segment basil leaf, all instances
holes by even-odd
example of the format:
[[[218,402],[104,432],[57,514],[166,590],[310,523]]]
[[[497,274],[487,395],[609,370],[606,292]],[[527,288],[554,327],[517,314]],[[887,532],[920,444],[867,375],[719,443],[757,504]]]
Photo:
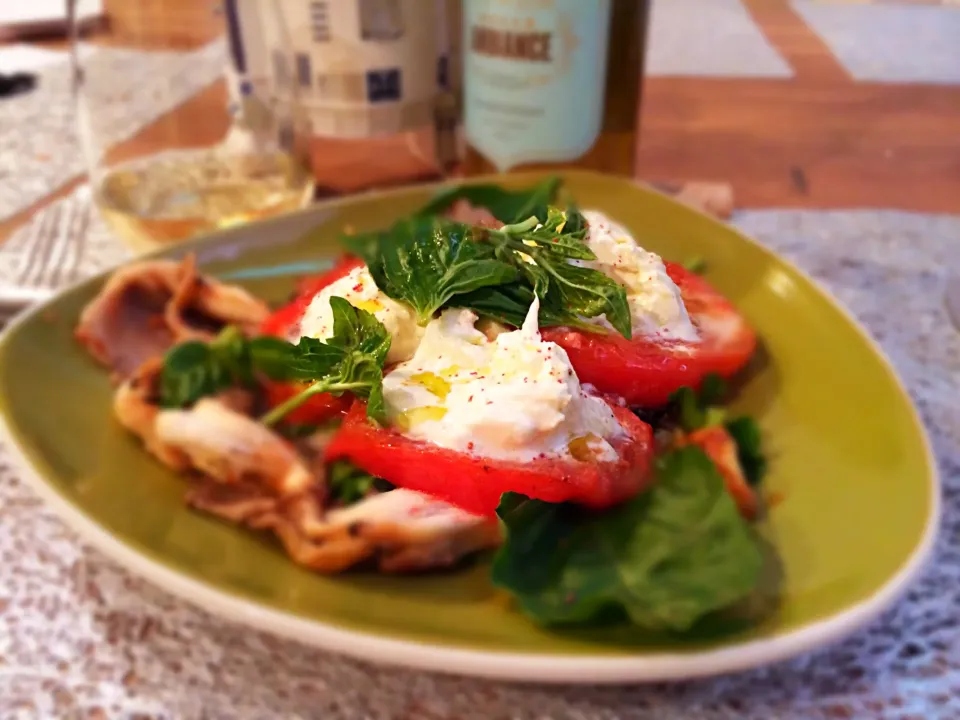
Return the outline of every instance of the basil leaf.
[[[258,374],[276,381],[310,383],[303,391],[269,411],[261,420],[268,425],[274,424],[312,396],[326,391],[338,395],[347,391],[368,400],[367,411],[369,416],[378,420],[386,419],[382,390],[382,372],[391,341],[390,334],[372,314],[354,307],[342,297],[332,297],[330,301],[334,322],[334,334],[326,342],[304,336],[296,345],[267,336],[246,340],[236,328],[226,328],[212,343],[188,342],[175,347],[166,354],[160,380],[161,404],[167,407],[182,407],[190,405],[201,398],[235,386],[250,387]]]
[[[552,206],[548,210],[547,219],[538,227],[522,232],[516,233],[524,244],[535,243],[538,248],[557,256],[573,259],[592,260],[596,259],[596,255],[584,241],[587,233],[586,219],[572,206],[565,210]]]
[[[684,386],[671,393],[669,400],[671,404],[671,414],[675,416],[680,428],[687,432],[692,432],[706,426],[706,412],[700,403],[696,392],[688,386]]]
[[[417,215],[437,215],[444,212],[460,200],[464,200],[476,207],[486,208],[492,215],[505,224],[519,222],[532,216],[543,222],[547,217],[548,207],[554,200],[562,183],[558,177],[549,177],[536,185],[522,190],[510,191],[493,184],[486,184],[459,186],[444,190],[437,195],[425,206],[418,211]]]
[[[427,323],[439,309],[454,302],[456,296],[474,291],[479,288],[511,282],[518,277],[518,269],[497,257],[494,248],[474,241],[474,228],[438,218],[416,217],[398,223],[385,232],[347,239],[348,246],[364,258],[377,285],[385,294],[396,300],[408,303],[416,310],[421,324]]]
[[[563,211],[550,206],[544,222],[537,228],[537,222],[531,218],[523,222],[486,232],[483,237],[485,242],[493,246],[497,258],[514,266],[519,274],[541,299],[540,326],[568,325],[582,327],[587,324],[581,319],[604,315],[613,327],[627,338],[631,337],[632,323],[625,288],[599,271],[570,263],[570,259],[595,260],[595,255],[583,241],[586,231],[586,224],[579,212],[572,208]]]
[[[236,328],[227,327],[209,344],[197,341],[189,341],[173,347],[166,353],[160,379],[160,404],[165,407],[182,407],[191,405],[202,397],[216,394],[232,386],[250,384],[252,377],[248,353],[244,337]]]
[[[375,477],[348,462],[338,461],[333,463],[328,467],[327,478],[327,486],[329,494],[331,500],[347,505],[352,504],[362,499],[375,488]]]
[[[201,397],[217,393],[223,387],[229,387],[229,380],[220,372],[220,368],[214,363],[210,349],[204,342],[191,341],[175,346],[166,353],[160,379],[160,404],[165,407],[183,407],[191,404]]]
[[[766,472],[767,462],[762,449],[762,435],[758,424],[751,416],[741,416],[725,423],[726,430],[737,444],[738,460],[748,483],[755,486],[761,482]]]
[[[313,338],[305,337],[300,339],[296,345],[275,337],[261,336],[248,341],[251,365],[268,378],[278,381],[298,381],[305,382],[313,380],[328,373],[340,359],[341,354],[339,350]]]
[[[470,309],[480,315],[488,317],[503,324],[518,327],[522,324],[533,301],[534,293],[529,286],[519,283],[513,283],[506,285],[485,288],[457,297],[455,306]],[[578,317],[562,309],[558,310],[542,302],[538,318],[540,327],[571,326],[589,332],[605,332],[600,328],[583,321]]]
[[[720,404],[728,393],[727,383],[718,374],[709,374],[702,380],[699,393],[688,387],[681,387],[670,395],[670,402],[659,421],[668,426],[672,422],[685,432],[690,433],[705,427],[723,425],[736,444],[739,464],[748,483],[755,485],[760,483],[766,471],[767,464],[762,445],[762,436],[759,426],[754,418],[745,416],[730,419],[727,409]]]
[[[715,405],[722,402],[727,394],[727,383],[719,374],[713,373],[709,373],[703,379],[700,386],[699,395],[700,401],[702,405],[707,406]]]
[[[625,289],[618,283],[597,270],[570,264],[564,261],[556,262],[546,254],[536,254],[535,259],[538,264],[549,276],[548,291],[542,300],[555,312],[564,311],[573,316],[591,318],[604,314],[607,320],[620,334],[629,339],[632,335],[632,320]]]
[[[326,342],[326,347],[320,352],[324,342],[314,340],[311,344],[313,356],[324,359],[330,348],[338,349],[342,352],[352,352],[355,356],[382,366],[389,351],[392,338],[381,322],[371,313],[355,307],[342,297],[331,297],[330,301],[333,317],[333,334]]]
[[[298,394],[270,410],[260,419],[264,424],[272,425],[305,402],[314,395],[327,392],[339,395],[347,391],[356,396],[367,400],[367,416],[384,423],[386,415],[382,391],[383,368],[392,338],[382,324],[370,313],[355,307],[343,298],[334,296],[329,299],[335,328],[332,337],[325,342],[310,338],[302,338],[296,347],[296,372],[311,376],[312,383]],[[301,375],[299,379],[309,379]]]
[[[599,514],[568,504],[554,504],[505,495],[498,510],[507,536],[493,563],[492,582],[512,593],[525,613],[543,625],[590,622],[613,608],[621,609],[633,624],[651,630],[684,632],[700,620],[747,597],[759,583],[764,562],[754,530],[742,519],[715,466],[700,449],[688,447],[670,453],[659,460],[654,487],[624,504]]]
[[[719,405],[727,394],[727,386],[722,377],[712,372],[702,379],[699,392],[687,386],[679,388],[670,395],[668,414],[674,416],[681,429],[687,432],[692,432],[705,427],[724,423],[727,411]]]

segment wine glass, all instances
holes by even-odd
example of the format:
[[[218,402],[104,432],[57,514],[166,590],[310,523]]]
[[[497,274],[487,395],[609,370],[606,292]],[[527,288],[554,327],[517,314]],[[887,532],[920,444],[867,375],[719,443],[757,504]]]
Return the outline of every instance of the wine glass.
[[[252,77],[247,68],[247,55],[260,51],[265,38],[282,45],[283,26],[269,9],[272,4],[228,0],[222,4],[205,1],[113,4],[110,33],[96,41],[95,51],[80,46],[75,20],[76,0],[66,0],[71,30],[71,55],[80,140],[96,204],[107,221],[134,251],[142,252],[188,239],[201,233],[299,208],[312,198],[314,185],[301,113],[296,92],[273,93],[268,78]]]

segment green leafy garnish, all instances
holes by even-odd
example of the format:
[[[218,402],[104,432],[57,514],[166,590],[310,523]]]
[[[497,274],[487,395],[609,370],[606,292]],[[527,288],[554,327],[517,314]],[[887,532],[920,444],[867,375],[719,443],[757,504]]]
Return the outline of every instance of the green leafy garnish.
[[[506,539],[493,561],[492,582],[513,594],[526,614],[539,623],[546,625],[590,622],[616,608],[624,612],[633,624],[651,630],[686,632],[702,617],[728,607],[749,595],[759,582],[764,561],[753,530],[739,513],[713,463],[699,448],[685,447],[663,456],[658,462],[655,486],[628,502],[599,514],[570,504],[552,504],[507,493],[497,510],[506,530]]]
[[[444,307],[465,307],[511,325],[520,326],[536,293],[541,299],[540,325],[545,327],[563,325],[595,328],[582,319],[603,315],[622,334],[630,338],[631,320],[624,288],[599,271],[571,264],[569,260],[595,260],[595,255],[583,241],[587,224],[575,208],[544,207],[541,221],[535,215],[497,230],[475,227],[431,216],[418,216],[397,223],[386,231],[342,238],[347,248],[364,259],[379,289],[395,300],[406,302],[415,309],[423,325]]]
[[[202,397],[216,394],[232,386],[249,384],[251,376],[248,344],[240,331],[232,326],[223,330],[210,344],[192,340],[178,345],[166,353],[160,379],[160,404],[165,407],[184,407],[192,404]]]
[[[726,382],[719,375],[709,374],[702,381],[699,393],[686,385],[671,393],[670,402],[678,424],[685,432],[691,432],[705,427],[722,424],[726,416],[726,409],[720,405],[727,392]]]
[[[348,505],[357,502],[374,490],[376,478],[348,462],[338,461],[328,466],[327,483],[330,499]]]
[[[584,326],[583,319],[604,315],[613,327],[625,337],[631,337],[632,321],[624,287],[597,270],[572,264],[568,260],[593,260],[596,256],[582,240],[587,229],[581,214],[574,208],[563,210],[550,207],[542,224],[532,217],[524,221],[486,232],[485,241],[495,248],[497,257],[514,266],[529,286],[541,299],[541,326],[563,325]],[[483,301],[485,292],[480,291],[471,298]],[[523,316],[511,320],[511,324],[519,325]]]
[[[226,328],[212,343],[188,342],[175,347],[166,354],[160,382],[161,404],[167,407],[185,407],[205,396],[212,395],[234,386],[250,387],[258,374],[276,381],[295,381],[309,384],[302,391],[263,416],[262,421],[268,425],[274,424],[314,395],[325,392],[339,395],[347,391],[367,400],[367,414],[380,421],[385,419],[382,391],[382,373],[391,338],[383,326],[372,314],[354,307],[342,297],[331,297],[330,302],[334,320],[334,334],[326,342],[304,336],[296,346],[277,338],[264,336],[248,340],[235,328]]]
[[[488,317],[504,324],[518,327],[522,324],[533,301],[534,293],[530,286],[520,283],[512,283],[508,285],[485,288],[457,297],[456,306],[471,309],[480,315]],[[540,327],[570,326],[589,331],[601,333],[606,331],[597,326],[587,323],[563,310],[556,310],[542,302],[538,317]]]
[[[284,375],[293,372],[290,365],[296,361],[295,347],[277,338],[265,336],[247,340],[237,328],[228,325],[212,342],[188,341],[171,348],[165,356],[160,381],[160,404],[165,407],[183,407],[191,405],[202,397],[216,394],[231,387],[248,387],[253,383],[255,370],[273,379],[285,379]]]
[[[550,177],[532,187],[511,192],[493,184],[459,186],[442,191],[429,203],[419,211],[417,215],[434,215],[441,214],[460,200],[464,200],[476,207],[481,207],[490,211],[492,215],[505,224],[522,221],[532,216],[541,221],[546,218],[549,205],[555,200],[561,184],[558,177]]]
[[[475,230],[469,226],[433,217],[415,217],[397,223],[387,231],[343,238],[346,246],[364,259],[379,289],[393,299],[405,302],[415,309],[421,324],[426,324],[439,309],[451,303],[455,297],[484,287],[508,283],[518,278],[518,272],[512,265],[494,257],[493,248],[475,241]]]
[[[682,263],[683,267],[690,272],[697,274],[703,274],[706,270],[707,264],[705,259],[699,256],[694,256]]]
[[[725,426],[728,432],[735,441],[737,446],[738,460],[748,484],[755,486],[759,484],[765,475],[767,467],[767,461],[763,453],[761,432],[758,424],[752,417],[742,416],[725,422]]]
[[[326,342],[304,336],[295,347],[298,355],[278,373],[284,376],[272,379],[312,381],[304,390],[271,410],[260,419],[266,424],[272,425],[315,395],[322,393],[341,394],[348,391],[358,397],[367,399],[367,416],[383,423],[386,419],[382,390],[383,368],[392,337],[374,315],[351,305],[347,300],[336,296],[329,298],[333,316],[333,334]]]
[[[762,448],[762,436],[756,420],[749,416],[730,418],[728,410],[720,404],[727,394],[727,385],[719,375],[711,374],[704,377],[699,393],[688,387],[681,387],[671,395],[667,416],[672,417],[681,429],[689,433],[707,427],[723,425],[737,445],[738,460],[747,481],[752,485],[758,485],[766,471],[767,463]]]

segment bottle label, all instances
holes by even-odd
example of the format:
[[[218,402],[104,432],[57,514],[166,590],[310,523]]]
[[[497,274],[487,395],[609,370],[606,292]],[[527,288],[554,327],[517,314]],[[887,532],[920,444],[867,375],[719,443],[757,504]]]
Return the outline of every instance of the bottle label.
[[[590,149],[598,137],[602,124],[611,0],[464,0],[464,124],[468,142],[502,172],[527,162],[560,162],[575,159]]]
[[[449,40],[446,36],[445,17],[450,0],[321,0],[281,2],[274,0],[249,0],[244,4],[258,9],[262,21],[251,29],[268,36],[265,42],[252,43],[267,48],[258,64],[266,68],[274,88],[281,94],[295,93],[299,106],[307,110],[315,136],[356,139],[420,129],[434,124],[435,106],[449,82]],[[275,32],[266,33],[264,27],[275,26]]]

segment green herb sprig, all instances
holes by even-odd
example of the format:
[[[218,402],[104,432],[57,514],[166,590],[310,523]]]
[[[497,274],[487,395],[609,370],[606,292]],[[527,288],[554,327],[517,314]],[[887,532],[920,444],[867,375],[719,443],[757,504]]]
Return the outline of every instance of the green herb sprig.
[[[426,324],[439,309],[452,303],[456,297],[485,287],[507,284],[517,279],[519,274],[514,266],[496,257],[493,248],[477,242],[477,230],[467,225],[435,217],[418,216],[395,223],[388,231],[344,237],[344,245],[365,261],[379,289],[391,298],[405,302],[415,308],[420,324]]]
[[[250,387],[259,375],[275,381],[310,383],[300,392],[269,411],[260,420],[268,425],[273,425],[315,395],[326,392],[338,395],[348,391],[367,400],[368,417],[385,422],[382,386],[383,369],[391,339],[385,328],[372,314],[354,307],[343,298],[331,297],[334,329],[332,337],[325,341],[304,337],[295,345],[277,338],[264,336],[246,340],[236,328],[227,328],[209,344],[194,341],[181,344],[170,350],[165,357],[160,382],[161,404],[167,407],[186,407],[204,397],[235,386]]]
[[[683,430],[689,433],[707,427],[722,425],[736,442],[739,463],[749,484],[756,485],[761,482],[767,468],[767,462],[763,449],[760,427],[754,418],[746,415],[731,418],[729,410],[721,404],[728,392],[726,383],[720,376],[712,374],[705,377],[698,392],[689,387],[682,387],[671,395],[667,416]]]
[[[512,192],[490,185],[460,187],[443,192],[411,219],[403,220],[386,231],[343,237],[345,246],[365,261],[382,292],[415,308],[421,323],[426,323],[443,307],[464,307],[513,326],[521,325],[535,294],[541,300],[539,322],[544,327],[566,325],[597,330],[596,326],[583,320],[603,315],[624,337],[631,337],[631,319],[624,288],[601,272],[570,261],[589,261],[597,258],[584,241],[587,230],[585,218],[572,206],[564,209],[554,205],[560,184],[557,178],[550,178],[531,188]],[[475,227],[436,216],[460,199],[485,208],[506,225],[498,229]]]

